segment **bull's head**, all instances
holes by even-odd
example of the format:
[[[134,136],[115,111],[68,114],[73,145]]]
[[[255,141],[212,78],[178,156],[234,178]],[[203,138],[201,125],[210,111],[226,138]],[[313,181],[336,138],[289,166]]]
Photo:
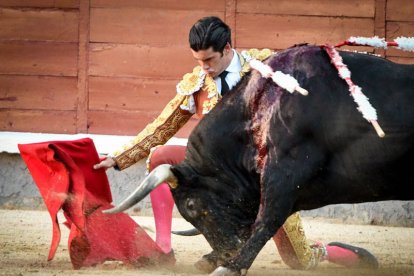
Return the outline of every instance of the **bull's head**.
[[[161,183],[168,182],[178,209],[182,216],[200,231],[205,237],[215,252],[219,262],[224,261],[234,255],[241,247],[251,234],[251,227],[256,218],[260,198],[256,195],[252,195],[251,191],[247,192],[248,196],[240,196],[244,192],[239,189],[235,190],[229,190],[229,186],[222,183],[226,179],[210,176],[201,175],[184,162],[177,166],[163,165],[159,166],[148,175],[132,194],[116,207],[103,211],[106,213],[115,213],[123,211],[133,206],[144,198]]]

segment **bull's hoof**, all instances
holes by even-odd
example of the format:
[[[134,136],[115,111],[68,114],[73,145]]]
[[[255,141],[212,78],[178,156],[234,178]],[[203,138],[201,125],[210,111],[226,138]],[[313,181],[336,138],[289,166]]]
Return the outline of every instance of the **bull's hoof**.
[[[210,261],[207,257],[203,256],[200,260],[197,261],[194,265],[198,270],[205,273],[209,273],[213,272],[216,268],[217,266],[215,262],[211,260]]]
[[[245,275],[247,274],[247,270],[242,270],[246,273],[242,274],[241,272],[232,270],[228,268],[220,266],[219,266],[209,275],[212,276],[236,276]]]

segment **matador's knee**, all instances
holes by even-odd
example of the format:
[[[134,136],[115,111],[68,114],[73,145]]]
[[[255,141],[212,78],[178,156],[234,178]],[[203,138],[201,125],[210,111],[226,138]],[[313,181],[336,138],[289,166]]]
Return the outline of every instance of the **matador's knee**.
[[[273,238],[282,259],[289,267],[296,269],[309,269],[316,266],[326,253],[323,249],[325,247],[314,247],[309,244],[305,234],[301,220],[300,214],[298,212],[291,215],[285,222]]]
[[[179,145],[161,145],[153,148],[151,150],[146,162],[147,164],[147,172],[151,171],[158,166],[164,164],[176,165],[177,164],[184,160],[185,156],[185,151],[186,147]]]

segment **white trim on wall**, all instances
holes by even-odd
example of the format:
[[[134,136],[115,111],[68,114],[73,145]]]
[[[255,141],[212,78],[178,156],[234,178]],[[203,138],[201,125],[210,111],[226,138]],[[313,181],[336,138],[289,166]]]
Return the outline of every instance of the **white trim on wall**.
[[[0,132],[0,152],[15,153],[20,153],[16,144],[22,144],[62,140],[74,140],[88,137],[92,139],[99,154],[107,154],[111,153],[127,142],[134,138],[134,136],[107,135],[91,134],[59,134],[41,133],[19,132]],[[184,138],[178,138],[172,137],[166,144],[181,145],[186,145],[188,139]]]

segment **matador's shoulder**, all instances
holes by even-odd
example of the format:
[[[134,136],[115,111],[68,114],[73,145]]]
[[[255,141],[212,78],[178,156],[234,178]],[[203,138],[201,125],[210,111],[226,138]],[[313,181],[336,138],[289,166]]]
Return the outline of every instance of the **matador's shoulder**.
[[[252,59],[256,59],[262,61],[266,59],[274,53],[272,50],[266,48],[262,49],[259,49],[253,48],[251,49],[242,51],[241,54],[246,61],[248,62]]]
[[[264,49],[258,50],[260,49],[252,48],[254,49],[245,50],[241,51],[240,55],[241,65],[242,65],[241,76],[242,76],[251,70],[249,62],[253,59],[256,59],[262,61],[266,59],[274,53],[272,50],[268,49]]]
[[[202,66],[196,66],[191,73],[188,73],[184,75],[181,81],[177,84],[176,89],[178,94],[184,96],[188,96],[198,91],[203,87],[205,79],[206,76],[201,67]]]

